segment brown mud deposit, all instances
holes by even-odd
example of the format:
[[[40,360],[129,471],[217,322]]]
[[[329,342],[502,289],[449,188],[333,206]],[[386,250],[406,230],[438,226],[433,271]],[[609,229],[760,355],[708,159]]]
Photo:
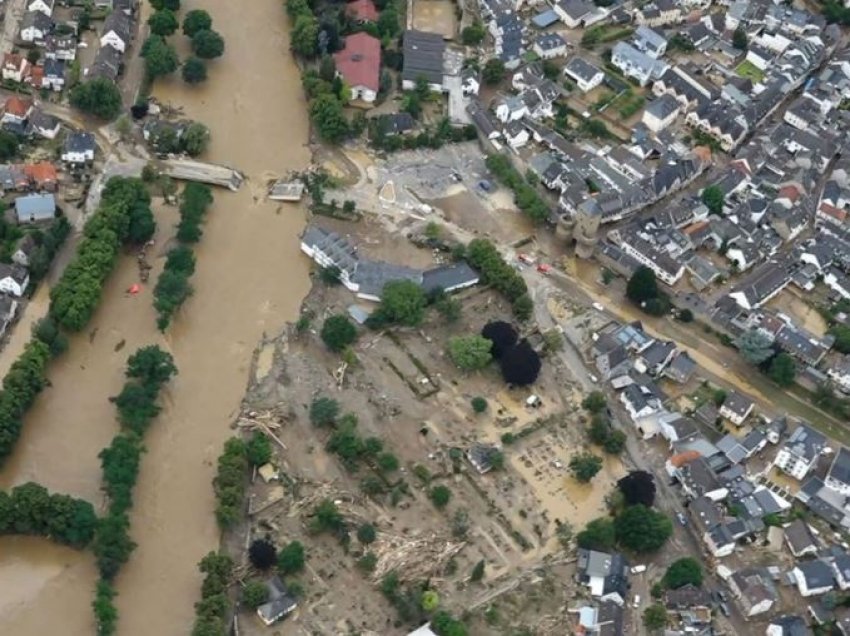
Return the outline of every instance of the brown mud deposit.
[[[224,57],[209,64],[209,80],[203,88],[189,88],[175,78],[156,87],[159,100],[184,107],[185,116],[205,122],[212,129],[212,144],[204,159],[233,166],[246,174],[248,181],[238,194],[218,190],[197,252],[198,266],[192,281],[195,291],[164,338],[156,331],[151,292],[162,259],[157,260],[150,285],[134,298],[123,293],[137,278],[135,259],[124,257],[105,288],[101,305],[86,332],[73,337],[70,351],[51,368],[52,386],[42,395],[29,415],[17,452],[0,474],[0,487],[35,479],[52,489],[84,497],[101,504],[98,453],[116,431],[114,408],[106,399],[120,389],[126,357],[139,346],[156,342],[173,354],[180,373],[164,394],[164,410],[146,438],[147,449],[135,493],[131,535],[139,546],[117,580],[121,635],[188,634],[199,589],[198,559],[218,544],[211,484],[214,464],[245,389],[253,350],[265,331],[274,332],[294,317],[308,286],[307,263],[299,254],[297,237],[305,220],[297,207],[263,202],[264,184],[270,175],[281,175],[309,164],[308,123],[297,69],[289,54],[285,14],[278,0],[253,0],[249,3],[185,1],[182,12],[201,6],[210,12],[228,47]],[[34,542],[28,547],[8,538],[0,542],[0,580],[15,580],[14,612],[0,605],[0,634],[91,634],[94,630],[90,606],[95,578],[90,556],[60,551],[46,542]],[[159,228],[154,255],[161,255],[166,241],[173,235],[174,209],[157,210]]]

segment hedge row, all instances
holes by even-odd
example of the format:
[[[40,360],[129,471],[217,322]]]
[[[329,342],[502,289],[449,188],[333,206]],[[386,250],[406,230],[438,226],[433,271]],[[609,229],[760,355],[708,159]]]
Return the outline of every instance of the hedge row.
[[[155,223],[150,207],[150,196],[141,180],[135,178],[113,177],[106,184],[100,205],[85,227],[84,234],[76,255],[66,269],[57,285],[51,291],[50,314],[61,327],[73,331],[81,331],[90,320],[99,302],[102,289],[116,262],[121,244],[139,244],[148,241],[155,231]]]
[[[240,518],[243,503],[248,463],[246,444],[240,439],[235,437],[228,439],[225,443],[223,452],[218,460],[217,473],[213,481],[214,489],[217,498],[216,515],[219,526],[223,529],[229,528]]]
[[[196,617],[191,636],[201,636],[224,635],[229,633],[226,622],[228,606],[227,591],[232,574],[233,562],[228,556],[210,552],[199,562],[199,569],[205,575],[201,590],[201,601],[195,604]]]
[[[138,477],[141,455],[144,451],[142,436],[160,410],[157,401],[161,389],[177,372],[171,355],[154,346],[146,346],[129,357],[126,372],[127,380],[120,394],[110,399],[116,406],[122,429],[100,453],[103,487],[108,499],[108,511],[98,524],[93,548],[101,577],[93,605],[99,636],[108,636],[114,633],[117,620],[117,613],[112,602],[115,593],[111,583],[136,546],[129,534],[129,511],[132,505],[132,492]]]
[[[41,485],[31,482],[12,488],[10,493],[0,492],[0,534],[17,534],[41,536],[78,549],[86,547],[93,539],[97,522],[97,518],[93,507],[89,502],[66,495],[51,494]]]
[[[550,208],[538,193],[522,176],[512,165],[509,159],[503,155],[495,154],[487,157],[486,166],[501,183],[514,191],[515,204],[531,219],[538,224],[545,221],[550,217]]]
[[[466,251],[466,259],[470,265],[480,272],[483,283],[492,285],[495,289],[504,295],[512,304],[515,315],[521,320],[525,320],[530,317],[533,307],[525,281],[502,257],[494,245],[486,239],[474,239],[468,245]]]

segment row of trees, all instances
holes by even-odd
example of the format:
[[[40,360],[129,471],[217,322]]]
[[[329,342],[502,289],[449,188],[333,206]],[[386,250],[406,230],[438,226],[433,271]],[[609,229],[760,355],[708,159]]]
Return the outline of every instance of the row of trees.
[[[192,288],[189,281],[195,270],[195,256],[189,244],[198,242],[202,236],[202,223],[213,200],[211,189],[206,185],[195,183],[188,183],[181,194],[180,217],[176,238],[181,244],[170,251],[167,256],[166,263],[154,289],[154,306],[158,314],[157,327],[163,332],[169,325],[174,314],[192,293]]]
[[[46,275],[57,252],[64,243],[71,231],[71,226],[66,217],[60,216],[53,221],[44,231],[37,229],[29,233],[36,244],[29,257],[29,265],[30,283],[33,287]]]
[[[607,415],[607,402],[603,393],[595,391],[587,395],[582,402],[582,407],[591,414],[591,422],[587,432],[591,442],[602,447],[608,454],[620,454],[625,447],[626,437],[624,432],[613,427]]]
[[[537,191],[513,166],[506,156],[499,154],[494,154],[487,157],[486,164],[491,173],[503,184],[513,190],[515,205],[536,223],[544,222],[549,218],[550,208]]]
[[[156,226],[150,207],[150,196],[141,180],[136,178],[114,177],[107,182],[99,208],[85,225],[84,237],[79,246],[75,257],[68,266],[57,284],[51,291],[50,315],[61,327],[73,331],[79,331],[89,322],[98,304],[105,280],[112,271],[122,244],[141,244],[152,238]]]
[[[8,493],[0,490],[0,534],[17,534],[41,536],[74,548],[81,549],[89,545],[94,537],[97,519],[93,506],[89,502],[66,495],[49,493],[46,488],[36,483],[30,482],[15,487]]]
[[[107,514],[98,523],[93,547],[100,576],[92,606],[100,636],[108,636],[114,633],[117,622],[117,612],[112,602],[115,592],[112,583],[119,570],[129,558],[136,545],[129,535],[129,511],[132,505],[132,492],[138,477],[141,456],[144,451],[142,439],[152,420],[161,411],[157,401],[162,388],[177,372],[171,355],[154,345],[141,348],[129,357],[125,374],[127,379],[119,395],[109,399],[116,405],[121,430],[100,454],[103,488],[108,500]]]
[[[244,500],[247,473],[249,462],[245,443],[240,438],[232,437],[225,442],[224,449],[217,462],[217,471],[213,481],[213,486],[217,501],[215,514],[219,526],[223,529],[227,529],[233,526],[240,518]]]
[[[180,134],[174,127],[166,125],[162,127],[151,137],[150,144],[155,151],[161,155],[184,153],[195,158],[205,151],[210,141],[210,132],[207,126],[199,122],[191,122]]]
[[[483,283],[491,285],[511,302],[514,314],[519,320],[526,320],[530,318],[533,310],[533,305],[525,282],[521,275],[504,260],[494,245],[488,239],[474,239],[468,244],[465,254],[466,261],[479,272]]]
[[[230,583],[233,571],[233,563],[229,556],[210,552],[199,562],[199,570],[205,575],[201,588],[201,600],[195,604],[195,619],[191,636],[222,636],[228,633],[227,617],[228,603],[227,591]]]
[[[433,129],[427,128],[415,135],[400,135],[396,134],[390,135],[383,133],[378,119],[371,127],[370,142],[374,148],[388,152],[426,148],[438,149],[447,143],[458,143],[477,139],[477,130],[472,124],[461,127],[452,126],[447,118],[443,118]]]

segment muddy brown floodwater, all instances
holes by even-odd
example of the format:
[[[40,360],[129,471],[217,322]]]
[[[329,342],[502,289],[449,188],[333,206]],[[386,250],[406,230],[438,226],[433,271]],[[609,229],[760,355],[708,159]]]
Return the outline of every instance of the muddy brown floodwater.
[[[198,266],[192,282],[196,290],[165,337],[156,333],[149,286],[139,296],[129,297],[123,291],[137,279],[134,258],[124,257],[106,287],[100,308],[86,332],[73,337],[69,352],[50,368],[51,387],[43,393],[26,419],[25,431],[13,458],[0,472],[0,488],[35,479],[52,489],[84,497],[101,506],[98,454],[116,432],[115,413],[107,398],[119,391],[126,357],[139,346],[156,342],[173,353],[180,373],[165,393],[164,409],[146,438],[147,449],[135,495],[131,533],[138,547],[117,580],[120,635],[137,636],[189,634],[200,583],[196,562],[218,542],[211,482],[215,462],[246,387],[252,352],[265,331],[272,333],[295,316],[309,285],[307,261],[300,256],[297,237],[303,226],[304,214],[295,206],[264,202],[265,179],[309,164],[308,123],[298,71],[289,54],[285,14],[280,0],[187,0],[182,12],[199,7],[208,10],[227,44],[225,56],[209,65],[209,79],[203,87],[189,89],[177,79],[157,85],[155,93],[162,101],[183,107],[186,116],[206,123],[212,129],[212,143],[205,159],[234,166],[249,178],[239,193],[218,191],[197,252]],[[96,576],[91,556],[61,549],[41,540],[0,538],[0,634],[40,634],[89,635],[94,629],[90,606]],[[159,224],[156,250],[161,254],[173,233],[174,209],[157,209]]]

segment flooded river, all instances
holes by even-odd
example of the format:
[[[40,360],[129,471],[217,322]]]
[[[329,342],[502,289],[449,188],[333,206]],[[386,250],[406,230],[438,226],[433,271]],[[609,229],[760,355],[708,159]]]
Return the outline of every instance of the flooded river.
[[[73,337],[70,351],[51,368],[51,387],[42,394],[29,416],[16,454],[0,474],[0,488],[35,478],[49,488],[85,497],[100,506],[98,453],[116,432],[115,413],[107,398],[119,391],[126,357],[139,346],[155,342],[173,353],[180,373],[164,394],[165,408],[146,438],[147,447],[135,496],[131,534],[139,546],[117,580],[120,635],[187,635],[200,588],[196,562],[218,544],[211,485],[214,464],[246,386],[252,352],[264,332],[274,332],[295,315],[308,286],[307,263],[299,254],[297,237],[305,220],[296,207],[261,201],[266,178],[308,165],[307,121],[298,72],[289,55],[283,6],[279,0],[254,0],[245,3],[228,0],[184,1],[184,11],[201,6],[209,11],[226,41],[226,56],[210,65],[210,78],[204,87],[189,89],[177,80],[159,84],[155,92],[162,101],[183,107],[186,116],[209,124],[213,137],[206,159],[239,168],[250,180],[238,194],[218,191],[198,250],[198,266],[192,282],[196,290],[165,338],[156,332],[149,287],[133,298],[124,292],[138,278],[134,259],[125,256],[107,285],[99,311],[85,333]],[[92,634],[90,605],[95,577],[90,555],[59,549],[41,540],[0,539],[0,634]],[[174,209],[158,209],[159,227],[156,250],[161,254],[173,231]]]

